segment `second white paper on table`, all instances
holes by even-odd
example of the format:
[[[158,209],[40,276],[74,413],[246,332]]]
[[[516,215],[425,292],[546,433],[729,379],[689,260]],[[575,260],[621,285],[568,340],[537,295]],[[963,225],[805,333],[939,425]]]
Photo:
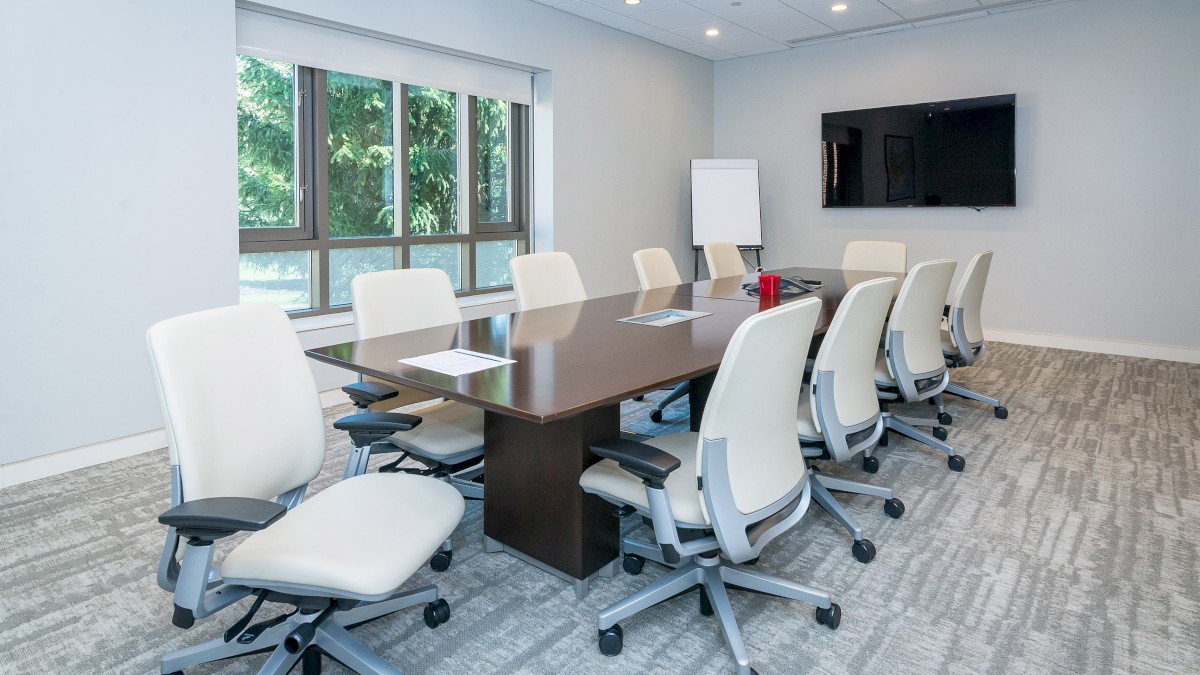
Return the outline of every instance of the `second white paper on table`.
[[[454,349],[400,360],[398,362],[453,376],[457,376],[480,371],[499,366],[515,363],[517,361],[487,354],[460,349]]]

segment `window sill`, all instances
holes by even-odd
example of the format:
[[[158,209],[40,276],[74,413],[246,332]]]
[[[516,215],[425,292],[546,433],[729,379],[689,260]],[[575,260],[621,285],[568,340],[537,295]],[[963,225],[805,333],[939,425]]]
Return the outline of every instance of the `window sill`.
[[[353,325],[353,313],[349,311],[292,319],[293,328],[298,333],[315,331],[344,326]],[[504,291],[503,292],[491,293],[461,297],[457,301],[460,308],[464,308],[511,301],[515,300],[515,291]]]

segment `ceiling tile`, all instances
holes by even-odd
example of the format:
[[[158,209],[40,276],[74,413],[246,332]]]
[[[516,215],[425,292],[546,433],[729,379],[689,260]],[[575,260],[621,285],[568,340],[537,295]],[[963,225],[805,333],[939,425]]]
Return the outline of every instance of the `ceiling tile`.
[[[798,28],[804,26],[818,25],[814,20],[794,9],[787,7],[738,17],[730,20],[734,23],[753,31],[760,33],[784,29]]]
[[[728,39],[755,35],[755,33],[727,21],[717,20],[678,29],[671,32],[703,44],[710,44],[720,49],[720,42]],[[719,30],[719,35],[710,37],[706,35],[706,31],[713,28]]]
[[[778,0],[685,0],[694,6],[717,16],[728,19],[748,14],[752,14],[783,7],[783,3]]]
[[[905,19],[916,19],[948,13],[981,8],[977,0],[880,0]]]
[[[747,36],[731,37],[718,44],[720,49],[731,53],[737,56],[746,56],[790,49],[788,46],[758,34],[752,34]]]
[[[621,15],[602,8],[582,0],[574,0],[556,7],[559,9],[599,22],[606,22],[615,20],[622,17]]]
[[[862,0],[844,0],[844,4],[849,5],[847,10],[833,13],[828,2],[821,3],[824,9],[818,10],[811,8],[807,11],[801,8],[797,8],[812,18],[839,31],[853,30],[886,24],[904,20],[901,16],[880,3],[873,0],[866,2]]]
[[[555,6],[563,4],[572,0],[535,0],[535,1],[546,5]]]
[[[680,3],[680,5],[637,15],[637,20],[668,31],[716,20],[713,15],[687,4]]]
[[[644,23],[634,18],[628,17],[622,17],[605,23],[604,25],[657,41],[666,31]]]
[[[622,0],[586,0],[586,1],[603,9],[625,16],[634,16],[644,13],[668,8],[684,4],[681,0],[640,0],[639,4],[631,5],[627,4]]]
[[[730,53],[709,45],[701,44],[672,32],[668,32],[661,41],[662,43],[680,50],[699,56],[713,60],[722,60],[735,57]]]
[[[808,38],[833,33],[833,29],[816,22],[807,25],[790,28],[767,31],[761,33],[766,37],[782,43],[786,43],[790,40],[795,40]]]

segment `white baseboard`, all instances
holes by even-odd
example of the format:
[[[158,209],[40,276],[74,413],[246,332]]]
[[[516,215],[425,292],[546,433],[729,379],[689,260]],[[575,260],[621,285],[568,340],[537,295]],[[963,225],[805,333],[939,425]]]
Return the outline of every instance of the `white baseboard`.
[[[107,462],[161,449],[167,447],[163,428],[142,433],[58,452],[0,466],[0,489],[69,472]],[[346,395],[338,389],[321,392],[322,407],[328,407],[347,402]]]
[[[986,340],[1034,346],[1117,355],[1193,363],[1200,363],[1200,349],[1162,345],[1126,342],[1048,334],[990,329],[985,329]]]
[[[165,434],[162,428],[134,435],[50,454],[0,466],[0,488],[16,485],[159,449],[166,447]]]

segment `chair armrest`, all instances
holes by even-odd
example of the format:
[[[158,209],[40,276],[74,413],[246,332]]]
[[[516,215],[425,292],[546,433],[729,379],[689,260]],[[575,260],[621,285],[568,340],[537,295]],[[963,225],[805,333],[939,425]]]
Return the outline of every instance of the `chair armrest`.
[[[363,413],[348,416],[340,419],[333,423],[334,428],[349,432],[351,440],[355,447],[360,448],[369,446],[376,442],[384,439],[396,432],[408,431],[416,427],[422,422],[422,417],[400,413]]]
[[[177,505],[159,516],[159,523],[175,528],[179,535],[190,539],[208,542],[242,531],[258,531],[264,529],[283,516],[287,510],[284,506],[272,501],[240,497],[220,497],[194,500]]]
[[[421,417],[402,413],[362,413],[348,416],[340,419],[333,423],[334,428],[350,432],[372,432],[389,434],[401,431],[410,431],[423,421]]]
[[[343,386],[342,391],[348,395],[357,407],[366,407],[370,404],[393,398],[398,395],[398,390],[391,386],[380,382],[366,381]]]
[[[655,447],[639,442],[613,437],[591,445],[590,450],[595,455],[616,461],[621,468],[642,479],[645,484],[651,487],[661,488],[669,474],[681,466],[680,459]]]

